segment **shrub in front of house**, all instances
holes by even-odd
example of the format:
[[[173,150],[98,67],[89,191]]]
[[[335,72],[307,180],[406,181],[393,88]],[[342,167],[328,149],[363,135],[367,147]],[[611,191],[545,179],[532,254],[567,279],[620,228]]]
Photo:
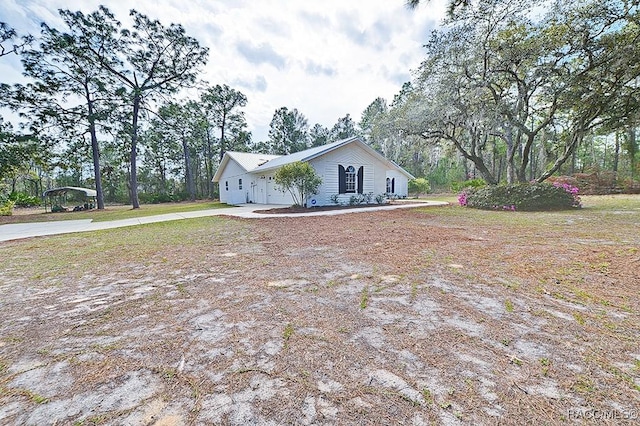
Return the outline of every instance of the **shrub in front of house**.
[[[349,201],[349,205],[357,205],[364,204],[366,200],[366,197],[363,195],[365,194],[353,194],[355,195],[351,195]]]
[[[460,205],[473,208],[492,210],[530,211],[562,210],[582,207],[577,187],[566,184],[552,184],[544,183],[527,183],[493,186],[488,186],[476,188],[467,188],[457,197]]]

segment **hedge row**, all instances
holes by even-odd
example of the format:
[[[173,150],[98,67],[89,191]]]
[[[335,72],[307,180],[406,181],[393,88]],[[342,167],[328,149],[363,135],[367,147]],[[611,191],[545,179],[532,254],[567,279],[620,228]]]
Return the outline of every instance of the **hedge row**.
[[[566,184],[532,183],[518,184],[480,187],[476,188],[466,188],[459,196],[460,205],[472,208],[494,210],[531,211],[559,210],[577,208],[581,207],[578,191],[576,187]]]

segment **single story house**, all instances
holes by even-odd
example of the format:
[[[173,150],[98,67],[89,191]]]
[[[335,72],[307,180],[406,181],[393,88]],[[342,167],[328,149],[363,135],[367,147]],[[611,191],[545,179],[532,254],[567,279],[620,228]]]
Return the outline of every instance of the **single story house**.
[[[292,205],[293,201],[289,192],[278,187],[274,178],[275,172],[284,165],[298,161],[309,163],[323,180],[317,194],[308,196],[307,207],[333,205],[337,201],[343,204],[348,204],[352,196],[359,194],[371,194],[374,198],[379,195],[406,197],[408,193],[408,181],[414,178],[411,174],[370,147],[357,137],[353,137],[283,156],[228,151],[224,155],[213,181],[219,183],[221,202],[237,205],[247,203]]]

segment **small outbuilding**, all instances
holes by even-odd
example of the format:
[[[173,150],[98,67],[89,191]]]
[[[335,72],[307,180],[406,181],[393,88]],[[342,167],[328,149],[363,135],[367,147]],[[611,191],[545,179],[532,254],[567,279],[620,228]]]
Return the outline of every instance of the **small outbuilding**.
[[[73,211],[88,210],[95,208],[97,195],[96,190],[78,187],[60,187],[47,190],[43,193],[45,212],[50,205],[51,212]],[[64,207],[70,200],[73,204],[77,204],[73,207]]]
[[[277,186],[274,177],[277,170],[284,165],[299,161],[309,163],[323,180],[317,194],[308,197],[307,207],[331,205],[337,203],[348,204],[352,196],[357,194],[403,198],[408,195],[408,181],[414,178],[411,174],[367,145],[357,136],[283,156],[252,153],[226,152],[212,181],[219,183],[221,202],[234,205],[247,203],[292,205],[294,201],[288,192]]]

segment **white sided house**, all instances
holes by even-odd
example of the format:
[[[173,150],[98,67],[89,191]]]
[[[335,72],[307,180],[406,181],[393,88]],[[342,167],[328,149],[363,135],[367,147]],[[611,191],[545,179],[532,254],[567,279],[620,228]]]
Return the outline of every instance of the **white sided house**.
[[[378,196],[406,197],[408,193],[408,181],[414,178],[411,174],[370,147],[357,137],[353,137],[303,151],[283,156],[235,152],[226,152],[212,181],[219,183],[220,201],[229,204],[243,204],[247,203],[292,205],[293,201],[289,192],[278,187],[274,178],[275,172],[284,165],[298,161],[309,163],[323,180],[317,194],[307,196],[307,207],[333,205],[337,201],[343,204],[349,204],[352,196],[359,194],[368,195],[372,201]]]

